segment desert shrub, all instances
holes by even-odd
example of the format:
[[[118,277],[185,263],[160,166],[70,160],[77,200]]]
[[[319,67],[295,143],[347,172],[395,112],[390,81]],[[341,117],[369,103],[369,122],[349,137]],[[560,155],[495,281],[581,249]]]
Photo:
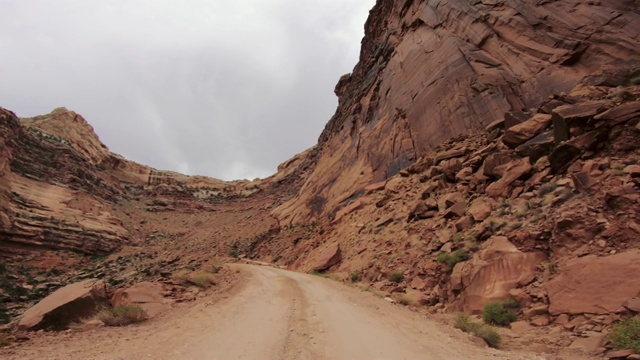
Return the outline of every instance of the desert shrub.
[[[539,189],[538,190],[538,195],[541,197],[550,193],[554,191],[558,186],[558,184],[554,182],[552,183],[548,183],[541,185]]]
[[[636,354],[640,354],[640,318],[634,317],[624,320],[623,320],[613,326],[613,331],[609,336],[609,340],[614,347],[620,349],[628,349],[633,350]]]
[[[501,199],[496,206],[498,215],[501,216],[505,216],[511,214],[511,205],[509,200],[507,199]]]
[[[359,271],[354,271],[350,273],[350,278],[351,282],[355,282],[353,283],[360,282],[362,278],[362,277]]]
[[[559,265],[555,262],[550,261],[546,261],[542,263],[541,262],[540,267],[544,273],[548,275],[552,275],[556,274],[560,271],[559,269]]]
[[[396,271],[391,273],[388,276],[388,280],[395,283],[399,283],[403,281],[404,280],[404,276],[402,272]]]
[[[464,238],[465,235],[464,232],[459,232],[455,234],[454,234],[452,238],[452,241],[455,243],[461,242]]]
[[[4,307],[0,306],[0,324],[6,324],[10,322],[11,318],[8,312]]]
[[[517,317],[514,309],[517,308],[517,303],[512,299],[505,301],[497,301],[488,303],[484,305],[482,316],[485,323],[495,325],[502,326],[506,326],[515,321]]]
[[[498,348],[500,344],[501,338],[497,331],[491,326],[474,322],[470,319],[468,315],[462,313],[457,316],[455,322],[453,326],[465,332],[470,333],[481,338],[491,347]]]
[[[398,303],[405,306],[408,306],[411,302],[409,298],[405,296],[403,296],[398,299]]]
[[[569,188],[563,188],[558,195],[555,201],[556,204],[560,204],[565,202],[574,197],[573,189]]]
[[[133,304],[131,305],[123,305],[110,308],[112,307],[101,309],[95,317],[109,326],[122,326],[143,321],[147,319],[148,317],[144,310],[138,305]]]
[[[445,253],[443,252],[438,255],[436,259],[438,262],[446,265],[450,272],[456,264],[460,262],[465,261],[469,259],[469,255],[465,249],[459,249],[452,253]]]

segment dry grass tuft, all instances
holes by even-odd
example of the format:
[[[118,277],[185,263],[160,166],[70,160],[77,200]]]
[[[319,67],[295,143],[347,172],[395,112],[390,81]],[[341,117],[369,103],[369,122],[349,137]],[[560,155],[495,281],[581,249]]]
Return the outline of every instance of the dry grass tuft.
[[[470,319],[468,315],[462,313],[457,316],[455,322],[453,326],[465,332],[470,333],[481,338],[491,347],[498,348],[501,342],[501,338],[498,332],[492,327],[488,325],[483,324],[474,322]]]
[[[208,288],[209,286],[216,285],[215,278],[214,274],[206,271],[195,271],[191,272],[183,270],[178,272],[179,273],[174,274],[173,278],[196,286],[202,288]]]
[[[95,318],[102,321],[108,326],[122,326],[143,321],[147,319],[148,317],[144,310],[138,305],[131,304],[133,305],[124,305],[111,308],[105,308],[99,311]]]

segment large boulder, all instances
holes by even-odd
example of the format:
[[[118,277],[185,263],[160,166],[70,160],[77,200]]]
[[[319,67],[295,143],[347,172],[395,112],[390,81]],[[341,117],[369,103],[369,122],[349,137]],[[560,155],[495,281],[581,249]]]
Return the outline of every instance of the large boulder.
[[[99,307],[107,303],[106,292],[104,282],[94,279],[91,279],[80,282],[71,284],[59,289],[42,300],[25,312],[20,320],[18,327],[21,330],[35,330],[44,328],[63,329],[67,327],[69,323],[88,317],[94,314]]]
[[[475,200],[469,208],[468,211],[471,215],[475,221],[479,222],[483,221],[489,217],[492,212],[494,208],[496,203],[493,199],[487,198],[480,198]]]
[[[528,158],[524,158],[522,159],[515,160],[510,163],[504,165],[504,174],[499,180],[490,184],[486,190],[486,194],[494,198],[503,197],[508,197],[511,192],[511,184],[517,180],[523,178],[531,172],[532,168]]]
[[[591,255],[575,259],[569,262],[566,267],[560,275],[548,283],[547,288],[550,305],[549,312],[554,315],[565,314],[607,314],[620,310],[627,301],[636,297],[640,292],[640,266],[640,250],[632,250],[627,252],[604,257],[599,257]]]
[[[155,316],[169,309],[170,309],[171,300],[164,297],[165,291],[162,284],[155,282],[141,282],[127,288],[117,289],[111,299],[111,303],[113,307],[136,304],[141,307],[149,317]]]
[[[512,148],[515,148],[531,139],[549,127],[551,123],[551,115],[545,114],[537,114],[526,121],[510,128],[506,131],[502,140],[504,144]]]
[[[337,264],[342,260],[341,250],[338,243],[334,243],[324,250],[317,258],[313,267],[314,271],[324,271]]]
[[[552,119],[554,132],[554,137],[556,144],[569,139],[571,128],[577,126],[586,124],[586,121],[594,116],[607,110],[607,101],[587,101],[576,104],[565,105],[557,107],[553,111]]]
[[[507,299],[511,296],[510,291],[522,285],[526,285],[534,279],[537,267],[546,257],[545,253],[537,252],[525,253],[520,251],[505,237],[496,236],[487,241],[485,249],[469,261],[456,264],[451,277],[451,290],[460,294],[453,307],[457,309],[476,314],[481,312],[484,305],[490,301]]]

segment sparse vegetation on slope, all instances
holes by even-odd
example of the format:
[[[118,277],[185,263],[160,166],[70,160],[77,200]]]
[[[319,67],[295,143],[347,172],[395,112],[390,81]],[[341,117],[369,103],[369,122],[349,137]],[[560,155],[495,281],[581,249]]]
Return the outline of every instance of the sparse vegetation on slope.
[[[640,318],[634,317],[621,321],[613,326],[613,332],[610,334],[609,339],[614,347],[620,349],[628,349],[633,350],[635,354],[640,354]]]
[[[469,259],[469,255],[467,251],[463,249],[459,249],[451,253],[445,253],[443,252],[438,255],[436,259],[438,262],[443,264],[447,266],[448,271],[451,271],[456,264],[460,262],[465,261]]]
[[[398,271],[393,271],[395,272],[391,272],[388,276],[388,280],[391,282],[395,283],[399,283],[403,281],[404,279],[404,275],[403,273]]]
[[[172,276],[178,280],[194,285],[200,288],[206,288],[212,285],[215,285],[215,276],[211,273],[203,270],[195,271],[191,272],[187,270],[182,270]]]
[[[490,346],[496,348],[500,346],[501,341],[501,337],[495,329],[488,325],[483,324],[472,321],[468,315],[462,313],[457,316],[453,326],[465,332],[470,333],[481,338]]]
[[[482,312],[483,320],[488,324],[502,326],[506,326],[517,319],[517,316],[514,310],[517,308],[517,304],[514,300],[510,299],[511,300],[490,302],[486,304],[483,308],[483,314]]]

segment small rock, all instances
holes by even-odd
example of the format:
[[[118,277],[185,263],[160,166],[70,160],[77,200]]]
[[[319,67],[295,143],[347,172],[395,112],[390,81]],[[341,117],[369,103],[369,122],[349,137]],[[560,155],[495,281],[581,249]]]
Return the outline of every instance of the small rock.
[[[479,198],[473,202],[471,206],[469,207],[468,212],[473,217],[476,222],[481,222],[488,218],[492,212],[496,202],[490,199]]]
[[[338,243],[334,243],[324,250],[316,260],[314,266],[314,270],[318,271],[322,271],[326,270],[335,265],[341,262],[342,258],[341,250]]]
[[[532,329],[532,326],[526,321],[517,321],[510,324],[510,326],[511,330],[518,334],[526,333],[527,332]]]
[[[609,359],[624,359],[633,354],[633,351],[629,350],[616,350],[618,351],[613,351],[606,354],[606,358]]]
[[[640,165],[629,165],[623,169],[624,172],[630,175],[631,175],[632,178],[636,178],[640,177]]]
[[[604,344],[606,334],[592,333],[591,335],[585,338],[578,338],[568,347],[573,348],[582,349],[587,352],[594,352]]]
[[[97,329],[105,326],[105,323],[100,320],[96,319],[84,323],[83,330],[84,331],[89,331]]]
[[[547,326],[550,324],[550,320],[548,316],[544,315],[540,315],[533,317],[530,322],[532,325],[537,326]]]
[[[640,298],[634,298],[626,301],[623,305],[626,308],[632,311],[636,312],[640,312]]]
[[[533,308],[527,309],[523,311],[523,316],[528,319],[532,318],[535,316],[547,314],[549,306],[545,304],[541,304],[541,305],[534,306]]]

